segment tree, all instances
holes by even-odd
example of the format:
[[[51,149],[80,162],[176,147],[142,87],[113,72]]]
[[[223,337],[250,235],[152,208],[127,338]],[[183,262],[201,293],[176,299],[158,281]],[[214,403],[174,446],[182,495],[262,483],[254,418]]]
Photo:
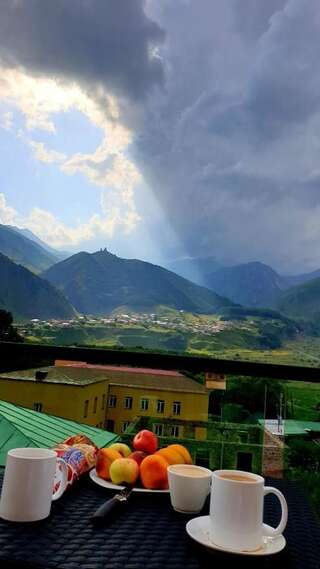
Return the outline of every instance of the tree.
[[[16,329],[13,325],[13,318],[11,313],[5,310],[0,309],[0,341],[22,342],[23,338],[19,334]]]
[[[264,378],[232,377],[227,384],[227,391],[226,391],[223,399],[223,403],[236,403],[243,406],[249,413],[253,414],[258,412],[264,414],[265,394],[267,388],[267,399],[266,412],[268,417],[276,417],[279,412],[279,408],[280,394],[285,392],[282,382]]]

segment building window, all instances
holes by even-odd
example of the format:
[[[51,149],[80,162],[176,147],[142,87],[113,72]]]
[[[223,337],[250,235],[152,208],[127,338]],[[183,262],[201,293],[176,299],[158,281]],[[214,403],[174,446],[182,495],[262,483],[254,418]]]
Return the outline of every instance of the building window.
[[[170,436],[178,438],[179,436],[179,426],[175,425],[174,425],[170,427]]]
[[[154,433],[158,436],[162,436],[163,434],[163,424],[154,424],[153,429]]]
[[[140,408],[142,411],[146,411],[148,410],[149,400],[145,398],[142,398],[141,401]]]
[[[101,409],[104,410],[105,404],[105,394],[103,394],[102,397],[102,404]]]
[[[86,418],[88,416],[88,412],[89,400],[85,400],[84,405],[84,418]]]
[[[173,404],[173,414],[176,415],[180,415],[181,411],[181,402],[177,401],[174,401]]]
[[[128,396],[124,398],[124,408],[127,409],[132,409],[132,406],[133,398],[129,396]]]
[[[116,406],[117,401],[117,397],[114,395],[110,395],[109,397],[108,406],[111,408],[115,408]]]
[[[42,403],[38,402],[36,402],[35,404],[34,402],[33,408],[35,411],[42,412]]]
[[[98,398],[96,397],[94,398],[93,413],[96,413],[97,412],[97,408]]]
[[[164,411],[165,401],[163,400],[157,400],[157,412],[159,413],[163,413]]]
[[[122,426],[121,431],[124,432],[125,432],[128,427],[130,423],[131,422],[126,421],[128,422],[122,422]]]

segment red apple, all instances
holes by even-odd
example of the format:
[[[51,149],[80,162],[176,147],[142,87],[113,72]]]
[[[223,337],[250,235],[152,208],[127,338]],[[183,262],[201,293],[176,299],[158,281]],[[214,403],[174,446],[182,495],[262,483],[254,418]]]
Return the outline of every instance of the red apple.
[[[153,454],[157,450],[158,446],[158,440],[155,434],[151,431],[144,429],[146,430],[142,430],[136,434],[133,440],[133,446],[136,451],[142,451],[148,454]]]
[[[126,458],[128,458],[132,459],[136,461],[139,466],[142,461],[147,455],[145,452],[141,451],[134,451]]]

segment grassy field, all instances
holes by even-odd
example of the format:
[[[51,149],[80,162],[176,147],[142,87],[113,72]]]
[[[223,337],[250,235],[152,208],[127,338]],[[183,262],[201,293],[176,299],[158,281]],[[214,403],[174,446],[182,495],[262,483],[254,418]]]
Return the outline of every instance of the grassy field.
[[[314,367],[320,367],[320,338],[299,336],[295,339],[290,339],[286,323],[276,319],[258,318],[253,317],[224,324],[221,330],[217,332],[210,332],[210,327],[219,325],[220,318],[216,315],[196,315],[187,313],[179,314],[175,311],[163,310],[163,315],[167,316],[170,321],[170,327],[164,327],[150,322],[144,325],[140,323],[134,324],[92,325],[86,324],[73,326],[68,328],[41,326],[30,328],[26,337],[26,341],[63,345],[84,345],[102,347],[120,347],[129,349],[136,348],[170,352],[187,353],[200,356],[208,356],[236,360],[256,361],[266,363],[290,364]],[[209,328],[207,332],[203,331],[203,326]]]
[[[313,421],[318,421],[320,417],[320,410],[315,409],[316,405],[320,403],[320,384],[309,383],[306,381],[301,382],[286,382],[286,395],[288,411],[290,412],[290,417],[296,420]]]

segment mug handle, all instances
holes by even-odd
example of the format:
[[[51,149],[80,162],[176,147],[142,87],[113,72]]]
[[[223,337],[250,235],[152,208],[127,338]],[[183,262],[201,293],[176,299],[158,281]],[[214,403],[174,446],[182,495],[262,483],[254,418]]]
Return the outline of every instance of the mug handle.
[[[281,516],[281,520],[279,524],[276,528],[272,528],[263,524],[264,535],[271,537],[275,537],[282,534],[287,524],[288,516],[288,510],[287,503],[284,496],[278,489],[271,487],[264,487],[264,496],[271,493],[276,495],[280,502],[282,515]]]
[[[62,458],[58,457],[57,460],[57,467],[60,471],[62,476],[61,477],[59,486],[57,490],[53,493],[52,497],[52,501],[54,501],[60,498],[66,489],[68,484],[68,468],[66,463]]]

